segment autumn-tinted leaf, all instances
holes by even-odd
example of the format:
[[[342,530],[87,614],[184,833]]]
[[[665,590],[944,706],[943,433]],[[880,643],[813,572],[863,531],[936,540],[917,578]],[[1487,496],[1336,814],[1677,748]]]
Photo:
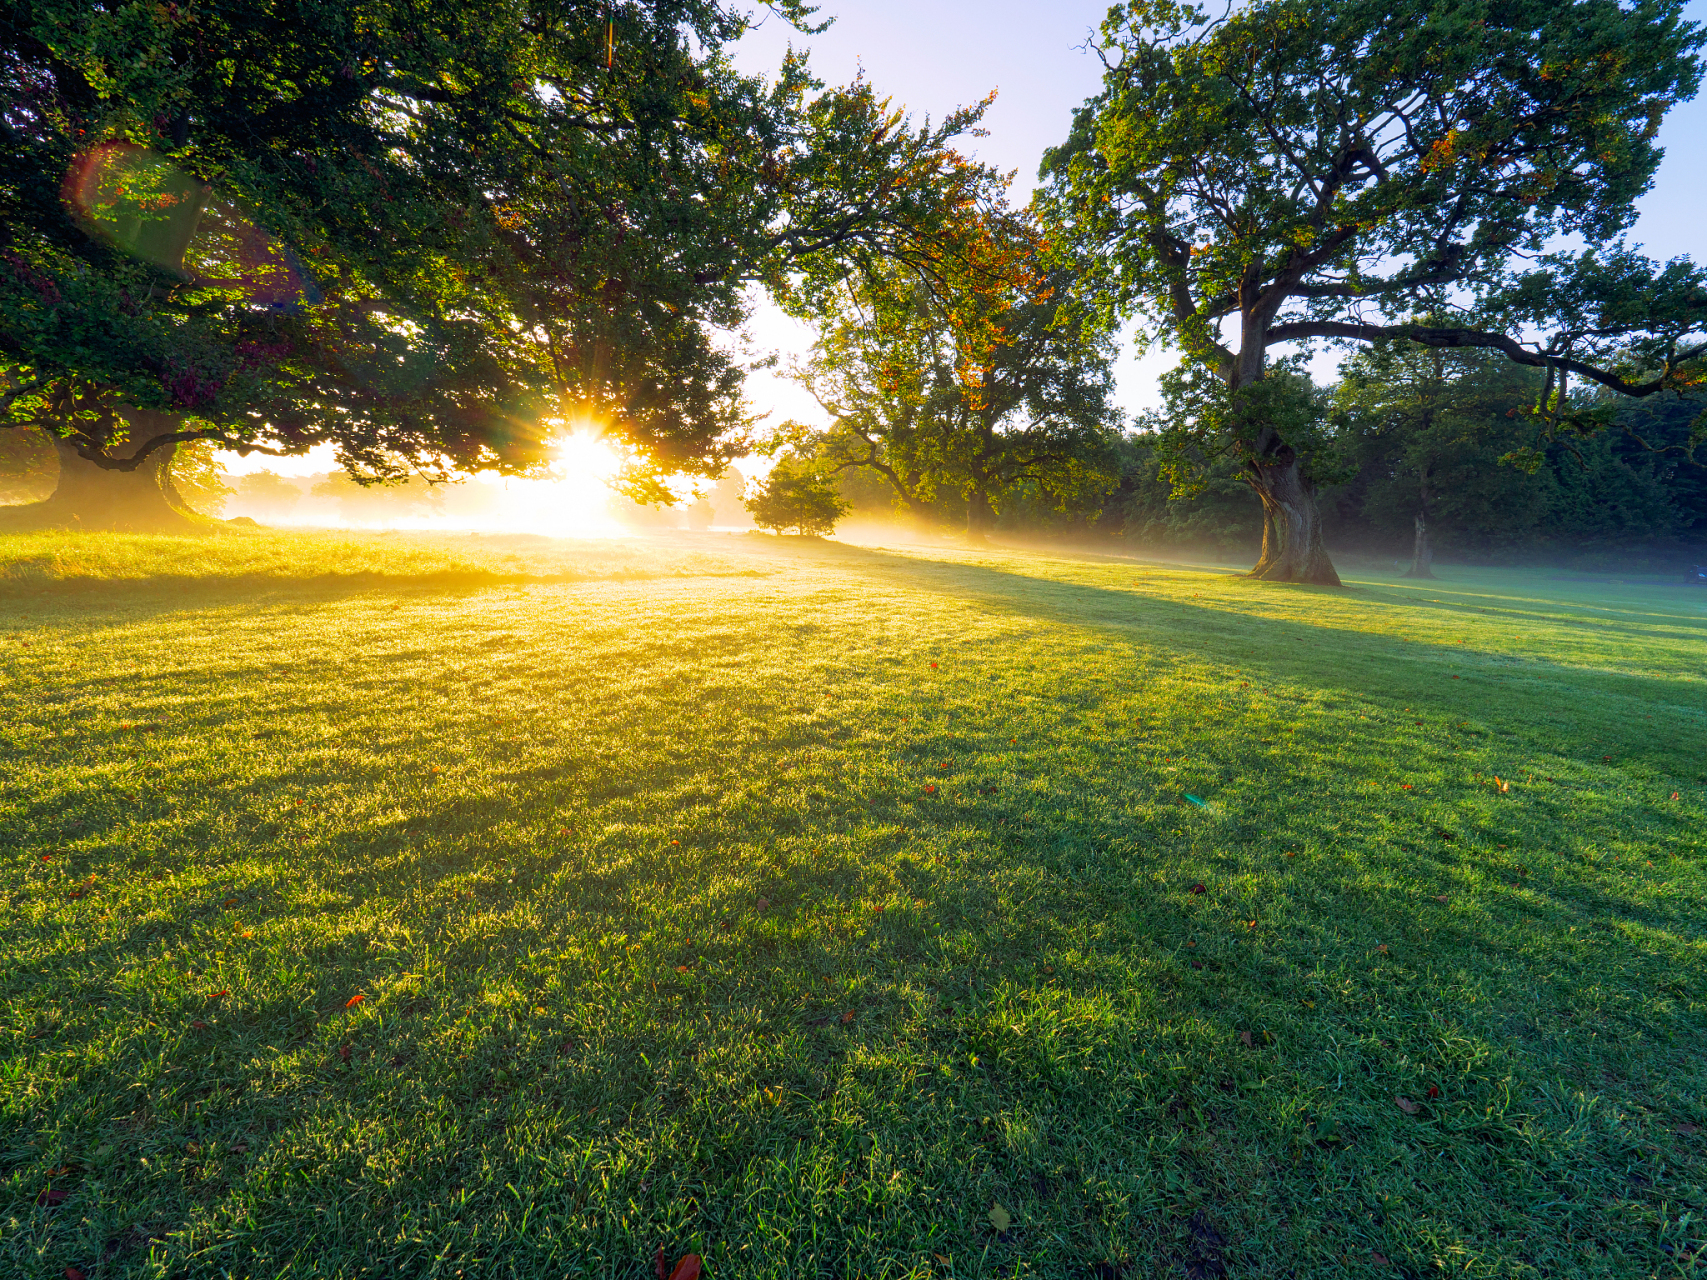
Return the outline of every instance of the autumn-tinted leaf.
[[[1417,1113],[1419,1109],[1419,1105],[1407,1097],[1399,1096],[1395,1100],[1399,1108],[1407,1115],[1413,1115]]]
[[[702,1264],[699,1255],[691,1253],[681,1258],[667,1280],[699,1280],[702,1270]]]
[[[1188,892],[1194,895],[1200,895],[1206,893],[1206,886],[1201,882],[1192,885]]]

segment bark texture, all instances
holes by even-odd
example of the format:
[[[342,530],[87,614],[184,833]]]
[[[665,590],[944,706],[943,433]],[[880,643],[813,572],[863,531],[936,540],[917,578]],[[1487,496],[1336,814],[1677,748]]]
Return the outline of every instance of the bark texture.
[[[982,490],[975,490],[968,499],[966,532],[969,540],[981,543],[987,541],[989,533],[995,526],[995,513],[987,495]]]
[[[162,447],[149,454],[135,469],[127,471],[104,468],[82,456],[71,442],[55,437],[54,444],[59,464],[59,478],[53,494],[43,502],[21,506],[8,513],[7,524],[37,527],[64,527],[108,531],[179,531],[198,525],[170,482],[170,464],[176,445]],[[130,439],[107,452],[116,457],[130,458],[142,451],[150,440],[178,429],[179,419],[174,415],[131,409],[123,411]]]
[[[1415,535],[1412,565],[1403,576],[1410,578],[1434,578],[1432,571],[1432,545],[1430,540],[1426,516],[1425,512],[1419,511],[1415,517]]]
[[[1261,500],[1265,515],[1262,554],[1249,576],[1262,580],[1336,586],[1342,585],[1324,545],[1316,485],[1304,476],[1297,452],[1282,443],[1274,452],[1252,458],[1247,464],[1246,479]]]

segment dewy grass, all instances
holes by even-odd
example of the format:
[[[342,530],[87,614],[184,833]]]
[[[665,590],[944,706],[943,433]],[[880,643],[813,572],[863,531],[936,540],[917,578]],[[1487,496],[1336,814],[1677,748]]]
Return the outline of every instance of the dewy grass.
[[[1512,573],[1455,571],[1447,583],[1354,582],[1342,592],[1264,586],[1219,573],[1091,557],[702,538],[645,551],[515,543],[501,581],[456,579],[451,551],[374,537],[253,534],[222,571],[203,541],[67,542],[61,569],[0,598],[0,1000],[0,1271],[17,1276],[649,1276],[658,1247],[726,1277],[1686,1276],[1702,1256],[1707,958],[1703,935],[1707,598],[1683,588],[1573,585]],[[651,576],[561,577],[621,560]],[[56,587],[77,575],[127,578],[122,590]],[[12,566],[42,544],[11,540]]]

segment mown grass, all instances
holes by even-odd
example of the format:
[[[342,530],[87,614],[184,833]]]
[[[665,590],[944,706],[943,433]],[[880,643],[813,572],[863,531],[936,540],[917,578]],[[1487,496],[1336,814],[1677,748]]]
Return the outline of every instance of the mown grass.
[[[1682,588],[1570,584],[1484,570],[1425,585],[1356,579],[1342,592],[1277,588],[1210,571],[1104,558],[708,538],[641,547],[264,533],[207,541],[48,536],[0,541],[0,1000],[0,1270],[23,1276],[650,1276],[654,1251],[703,1253],[713,1277],[1662,1276],[1696,1274],[1704,1228],[1707,599]]]

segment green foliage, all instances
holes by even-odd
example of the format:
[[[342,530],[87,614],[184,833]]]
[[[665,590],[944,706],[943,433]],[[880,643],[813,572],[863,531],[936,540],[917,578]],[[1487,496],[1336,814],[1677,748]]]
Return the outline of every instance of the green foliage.
[[[1097,501],[1117,475],[1113,448],[1121,417],[1112,399],[1111,343],[1059,300],[1065,280],[1042,281],[997,299],[966,289],[942,301],[893,272],[862,287],[827,297],[812,355],[797,376],[831,416],[831,426],[811,447],[823,466],[836,471],[864,468],[885,479],[900,502],[920,515],[940,496],[956,495],[977,512],[1000,506],[1020,491],[1058,511]],[[971,330],[947,316],[977,311],[981,322]]]
[[[758,538],[637,547],[484,538],[239,534],[191,538],[61,536],[0,539],[0,1004],[3,1274],[228,1276],[649,1276],[654,1250],[703,1253],[711,1277],[774,1280],[930,1271],[1080,1280],[1097,1270],[1311,1277],[1440,1273],[1626,1280],[1685,1273],[1682,1215],[1707,1185],[1703,823],[1707,821],[1700,610],[1677,587],[1576,585],[1494,570],[1411,591],[1364,579],[1350,592],[1260,591],[1230,576],[1059,554],[938,554]]]
[[[1707,278],[1687,261],[1657,266],[1618,243],[1661,157],[1653,138],[1667,109],[1697,90],[1702,31],[1682,19],[1684,0],[1525,0],[1494,6],[1439,0],[1258,0],[1215,17],[1172,0],[1137,0],[1113,7],[1103,28],[1104,88],[1077,113],[1070,140],[1047,156],[1045,207],[1079,275],[1079,298],[1108,325],[1137,313],[1147,339],[1173,345],[1235,392],[1262,380],[1271,346],[1324,338],[1367,343],[1392,338],[1432,347],[1487,349],[1543,372],[1532,409],[1547,432],[1599,430],[1613,415],[1570,397],[1572,377],[1638,396],[1690,385],[1700,375]],[[1282,456],[1291,442],[1264,402],[1229,402],[1218,443],[1255,436],[1260,455]],[[1600,248],[1531,262],[1567,234]]]
[[[217,448],[210,441],[195,441],[178,445],[172,455],[168,474],[172,485],[185,504],[198,513],[214,516],[219,514],[228,496],[235,492],[220,467]]]
[[[291,453],[331,440],[350,469],[377,477],[448,468],[524,471],[539,463],[553,421],[596,417],[632,449],[631,493],[649,494],[661,472],[716,473],[743,444],[742,370],[710,336],[745,316],[747,282],[764,282],[786,300],[810,299],[822,280],[892,261],[928,279],[965,223],[1000,204],[1000,180],[951,148],[982,107],[915,129],[863,82],[825,93],[793,55],[773,81],[736,72],[727,53],[751,19],[717,0],[624,3],[557,0],[524,13],[496,0],[410,4],[307,0],[264,6],[220,0],[177,6],[37,0],[10,8],[1,31],[0,88],[13,106],[0,178],[0,356],[12,414],[109,449],[123,443],[123,404],[179,415],[178,435]],[[62,179],[88,170],[89,204],[61,201]],[[811,12],[791,0],[776,11],[798,25]],[[201,215],[185,242],[186,208]]]
[[[779,532],[792,528],[802,535],[828,535],[848,510],[848,504],[840,497],[832,480],[802,460],[785,456],[772,470],[767,478],[750,486],[750,493],[743,501],[755,524]]]

